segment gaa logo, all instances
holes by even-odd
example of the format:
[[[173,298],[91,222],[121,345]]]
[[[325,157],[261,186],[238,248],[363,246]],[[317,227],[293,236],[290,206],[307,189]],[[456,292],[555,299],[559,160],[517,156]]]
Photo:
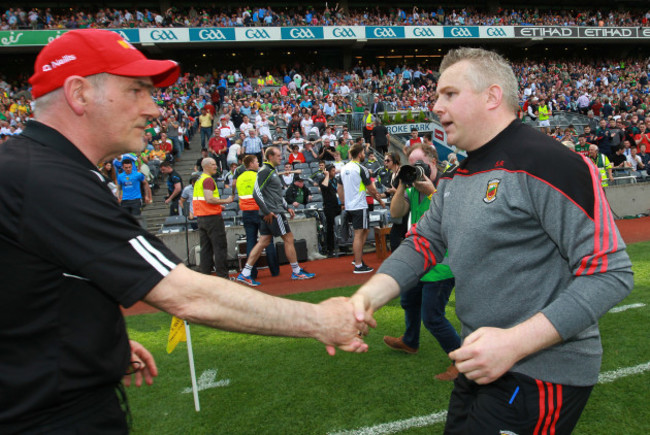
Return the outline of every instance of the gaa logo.
[[[130,41],[130,40],[127,35],[124,31],[119,31],[117,32],[124,40],[129,41]]]
[[[333,36],[339,38],[357,37],[355,33],[352,29],[348,28],[342,28],[338,27],[333,30]]]
[[[472,35],[469,29],[461,27],[455,27],[451,29],[451,35],[454,37],[471,37]]]
[[[202,29],[204,30],[199,31],[199,38],[203,40],[224,40],[228,39],[226,37],[221,30],[215,29],[208,30]]]
[[[289,33],[291,38],[296,39],[314,39],[315,35],[311,32],[311,30],[303,28],[292,28]]]
[[[413,31],[413,35],[416,37],[436,37],[435,33],[432,29],[424,27],[415,27]]]
[[[375,29],[374,30],[374,36],[378,38],[396,38],[397,36],[393,29],[389,28],[384,28],[380,27]]]
[[[251,39],[270,39],[270,36],[266,30],[254,29],[247,29],[245,33],[246,38]]]
[[[505,37],[507,36],[505,30],[501,28],[495,27],[489,27],[486,32],[488,36],[495,37]]]
[[[172,31],[159,30],[155,30],[150,33],[150,35],[152,40],[167,41],[178,40],[178,38],[174,32]]]

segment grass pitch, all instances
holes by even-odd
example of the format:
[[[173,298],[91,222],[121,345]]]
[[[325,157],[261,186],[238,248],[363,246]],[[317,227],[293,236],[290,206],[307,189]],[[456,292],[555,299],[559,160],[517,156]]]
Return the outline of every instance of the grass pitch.
[[[197,375],[204,383],[221,385],[200,391],[201,412],[195,412],[192,393],[183,393],[191,384],[185,343],[181,343],[170,356],[164,351],[171,317],[163,313],[130,316],[127,321],[130,337],[144,344],[154,354],[160,373],[153,386],[128,389],[136,434],[323,434],[394,422],[446,410],[452,384],[435,381],[432,377],[445,369],[449,361],[433,337],[423,327],[420,351],[417,355],[407,355],[390,350],[382,342],[383,335],[401,335],[404,327],[403,314],[398,300],[394,300],[375,314],[379,326],[367,338],[370,348],[367,354],[347,354],[339,351],[335,357],[329,357],[321,344],[313,340],[253,336],[219,331],[193,325],[191,329]],[[631,367],[650,362],[650,241],[628,246],[636,278],[634,292],[619,305],[642,304],[646,306],[605,315],[600,322],[604,351],[602,372]],[[650,373],[646,371],[596,386],[575,433],[589,435],[617,433],[642,435],[650,432]],[[316,302],[334,296],[353,294],[356,287],[349,287],[291,296],[295,299]],[[422,428],[411,428],[399,432],[406,434],[442,433],[443,423]],[[453,294],[447,312],[452,323],[459,328],[454,312]]]

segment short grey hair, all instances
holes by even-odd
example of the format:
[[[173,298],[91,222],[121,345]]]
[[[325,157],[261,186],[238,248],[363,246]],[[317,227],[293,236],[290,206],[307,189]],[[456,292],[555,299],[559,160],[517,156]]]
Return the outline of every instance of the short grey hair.
[[[34,105],[33,110],[35,119],[41,118],[44,113],[48,111],[54,102],[64,97],[63,96],[63,88],[59,88],[45,94],[34,100]]]
[[[511,66],[505,58],[495,52],[483,49],[463,47],[458,49],[450,50],[443,59],[439,70],[441,74],[448,68],[457,63],[463,61],[468,61],[470,65],[466,78],[472,85],[475,91],[479,92],[483,91],[493,84],[499,85],[503,89],[504,102],[514,111],[519,110],[518,91],[518,81],[514,74]]]
[[[63,86],[45,94],[34,100],[34,117],[37,119],[50,109],[54,102],[64,98],[63,93]],[[103,86],[109,74],[107,73],[100,73],[85,77],[95,88],[99,88],[103,90]],[[103,91],[101,94],[103,98]]]

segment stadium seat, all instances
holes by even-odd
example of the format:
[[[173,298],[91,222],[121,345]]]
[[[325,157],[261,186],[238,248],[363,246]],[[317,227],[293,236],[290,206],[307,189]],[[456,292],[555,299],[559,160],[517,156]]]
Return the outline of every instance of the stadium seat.
[[[174,216],[170,216],[166,218],[159,231],[160,234],[174,233],[178,232],[185,231],[187,225],[191,222],[185,216],[181,215]],[[187,230],[192,230],[190,226]]]
[[[224,210],[222,213],[222,217],[224,221],[225,226],[228,227],[234,225],[236,225],[237,217],[237,212],[232,210]]]

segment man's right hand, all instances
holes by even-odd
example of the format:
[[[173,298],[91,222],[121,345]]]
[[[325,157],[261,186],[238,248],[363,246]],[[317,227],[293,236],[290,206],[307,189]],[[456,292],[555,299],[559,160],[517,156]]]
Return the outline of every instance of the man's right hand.
[[[341,297],[326,300],[317,305],[320,327],[315,337],[320,341],[326,345],[326,350],[330,355],[334,355],[337,347],[342,350],[349,352],[354,352],[358,353],[367,351],[368,345],[362,340],[368,334],[368,324],[355,318],[354,307],[349,298]]]
[[[264,216],[263,219],[266,223],[270,225],[276,217],[275,213],[271,212],[270,213]]]

